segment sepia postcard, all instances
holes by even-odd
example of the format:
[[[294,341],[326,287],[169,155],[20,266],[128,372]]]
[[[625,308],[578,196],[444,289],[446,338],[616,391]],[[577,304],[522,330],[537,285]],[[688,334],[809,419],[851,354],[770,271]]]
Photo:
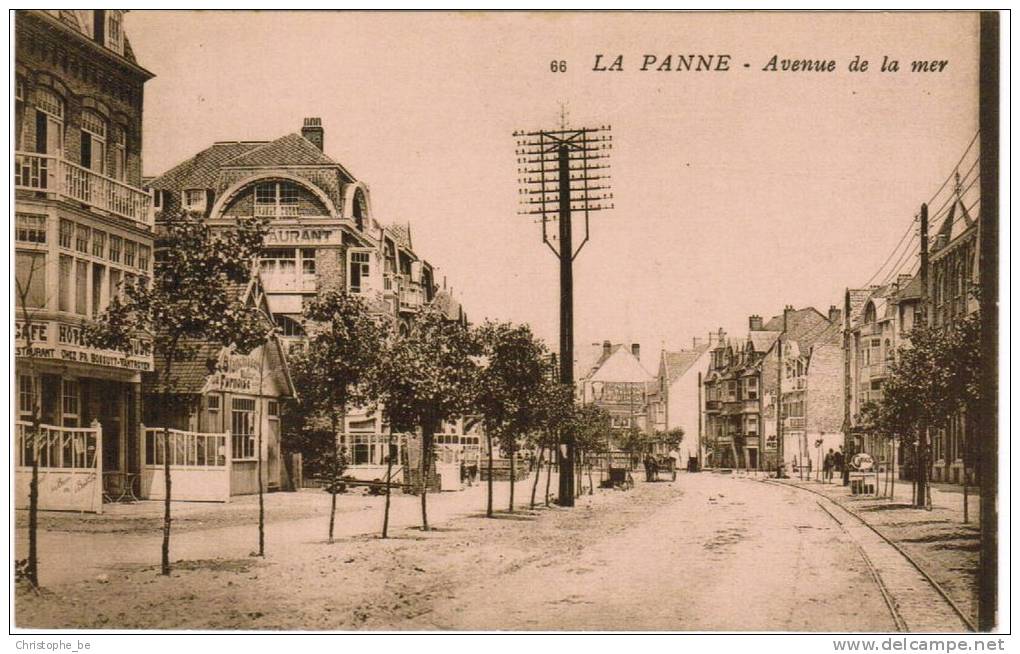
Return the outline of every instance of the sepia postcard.
[[[707,649],[720,634],[787,635],[782,649],[1005,650],[1009,601],[1008,439],[1001,434],[1000,357],[1000,278],[1000,124],[1010,115],[999,77],[1008,11],[367,11],[28,9],[10,12],[11,160],[10,647],[20,650],[125,650],[152,645],[112,636],[384,632],[671,633]]]

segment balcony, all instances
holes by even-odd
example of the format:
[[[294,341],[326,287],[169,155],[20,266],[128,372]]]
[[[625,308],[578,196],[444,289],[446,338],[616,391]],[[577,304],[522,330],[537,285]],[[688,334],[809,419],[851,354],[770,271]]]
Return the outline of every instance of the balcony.
[[[15,189],[57,194],[70,201],[84,203],[95,209],[137,222],[150,228],[155,224],[149,194],[142,190],[57,157],[49,155],[19,152],[15,154]]]
[[[399,303],[399,309],[402,311],[416,311],[422,306],[424,298],[423,290],[420,285],[412,282],[401,281],[398,291]]]
[[[316,277],[313,275],[299,275],[294,273],[280,272],[261,272],[260,278],[265,289],[270,292],[307,293],[311,293],[316,291]]]
[[[255,204],[254,215],[257,218],[296,218],[300,215],[298,206],[295,202],[294,204]]]
[[[705,407],[706,411],[716,411],[720,410],[722,406],[722,402],[718,400],[705,400]]]
[[[889,373],[890,361],[881,361],[865,366],[865,374],[872,379],[886,377]]]
[[[790,430],[803,430],[806,426],[806,417],[786,417],[784,420],[784,428]]]

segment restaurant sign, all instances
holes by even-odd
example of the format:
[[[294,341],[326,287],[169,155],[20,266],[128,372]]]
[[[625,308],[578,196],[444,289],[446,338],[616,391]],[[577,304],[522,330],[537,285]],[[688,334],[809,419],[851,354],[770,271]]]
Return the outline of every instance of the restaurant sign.
[[[339,229],[323,227],[288,227],[286,228],[274,228],[269,230],[265,237],[266,244],[271,246],[288,245],[304,246],[309,245],[341,245],[341,233]]]
[[[15,325],[16,347],[16,357],[31,357],[37,359],[49,359],[136,371],[151,371],[153,367],[152,341],[148,339],[132,339],[128,352],[90,347],[85,342],[82,326],[58,321],[33,321],[31,324],[17,320]],[[29,352],[28,340],[32,341],[32,348]]]

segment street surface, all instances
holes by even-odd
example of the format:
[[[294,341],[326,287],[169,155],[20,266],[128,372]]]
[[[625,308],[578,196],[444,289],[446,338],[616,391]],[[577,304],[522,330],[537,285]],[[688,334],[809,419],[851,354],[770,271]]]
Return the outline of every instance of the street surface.
[[[602,491],[580,498],[576,508],[526,511],[529,481],[518,484],[519,508],[515,514],[484,519],[484,486],[430,499],[436,530],[424,533],[415,528],[417,497],[395,497],[393,539],[376,538],[381,516],[380,498],[342,497],[336,544],[325,544],[325,513],[290,521],[280,518],[276,505],[307,495],[271,496],[266,560],[246,556],[256,541],[254,524],[186,529],[174,539],[173,559],[183,559],[169,579],[158,575],[158,532],[141,535],[48,531],[41,534],[44,591],[38,595],[18,590],[16,624],[37,627],[255,629],[657,630],[892,631],[897,626],[856,543],[809,493],[721,474],[681,474],[676,483],[639,483],[633,491]],[[59,551],[72,552],[75,565],[53,562]],[[497,509],[505,509],[506,483],[498,485]],[[328,498],[310,495],[325,508]]]

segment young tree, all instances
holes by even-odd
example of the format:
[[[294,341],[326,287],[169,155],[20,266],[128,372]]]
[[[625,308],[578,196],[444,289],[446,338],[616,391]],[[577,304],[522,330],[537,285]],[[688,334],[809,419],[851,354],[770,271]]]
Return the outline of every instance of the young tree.
[[[431,469],[434,434],[444,421],[454,419],[470,412],[473,403],[475,366],[473,359],[479,352],[474,339],[464,324],[449,319],[439,307],[428,305],[422,308],[407,335],[392,335],[384,349],[372,386],[372,395],[380,403],[392,429],[399,431],[421,430],[421,503],[422,529],[428,531],[427,500],[428,477]]]
[[[247,354],[266,342],[271,328],[257,308],[245,303],[237,289],[251,280],[253,265],[261,250],[265,231],[262,222],[244,219],[230,229],[214,233],[198,216],[184,215],[162,216],[152,281],[144,279],[123,286],[123,295],[112,299],[108,308],[95,322],[84,326],[87,342],[98,347],[127,350],[136,334],[146,332],[152,337],[154,353],[160,372],[161,409],[165,414],[179,399],[173,374],[174,366],[194,354],[196,342],[211,341]],[[172,488],[170,462],[171,448],[169,426],[167,421],[163,434],[164,481],[165,489],[161,573],[170,575],[169,548],[170,544]]]
[[[546,348],[533,334],[529,326],[487,321],[476,330],[475,337],[483,353],[481,365],[476,376],[477,384],[474,395],[475,410],[482,416],[489,445],[489,471],[487,493],[487,517],[493,516],[492,436],[497,437],[502,450],[510,457],[510,495],[508,511],[512,513],[514,508],[515,460],[520,438],[539,426],[541,400],[540,395],[548,370],[545,363],[548,359]]]
[[[571,418],[574,407],[573,391],[569,386],[565,386],[556,381],[556,364],[549,359],[546,364],[547,372],[542,384],[536,395],[538,401],[537,416],[538,428],[533,430],[530,435],[531,440],[540,453],[535,468],[536,472],[531,494],[530,508],[534,509],[537,491],[542,465],[543,454],[548,451],[546,487],[544,504],[549,506],[549,490],[551,482],[551,471],[554,457],[553,453],[558,444],[558,432]]]
[[[979,399],[980,358],[978,354],[978,318],[971,315],[952,328],[917,327],[910,333],[910,346],[901,348],[882,389],[882,398],[871,420],[882,433],[916,434],[919,456],[916,465],[915,483],[917,487],[916,501],[918,509],[926,507],[929,500],[928,471],[930,464],[927,429],[944,425],[951,416],[959,410],[976,409]]]
[[[31,452],[31,476],[29,488],[29,548],[27,560],[18,562],[18,569],[23,571],[24,577],[33,588],[38,588],[38,523],[39,481],[38,440],[41,433],[41,390],[38,383],[34,361],[35,353],[35,342],[34,335],[38,314],[46,305],[45,291],[38,293],[37,289],[45,286],[39,284],[45,262],[45,257],[33,256],[16,263],[15,285],[17,317],[21,319],[21,324],[17,326],[18,338],[25,341],[23,363],[31,386],[28,396],[31,401],[31,415],[29,428],[23,434],[23,451]],[[103,483],[98,478],[95,483]]]
[[[594,458],[607,452],[609,448],[610,416],[604,409],[595,405],[584,405],[574,407],[572,420],[574,424],[575,445],[579,460],[583,461],[587,464],[589,484],[589,494],[593,494],[594,486],[591,469],[592,463],[588,458]]]
[[[367,383],[379,362],[385,329],[380,316],[371,312],[367,304],[359,296],[338,290],[329,290],[319,295],[305,307],[304,318],[308,341],[303,350],[295,355],[291,363],[292,376],[299,391],[299,398],[291,415],[298,417],[293,445],[308,457],[326,484],[326,490],[331,496],[331,503],[328,538],[330,543],[334,542],[336,496],[343,488],[342,475],[347,466],[346,452],[340,440],[345,428],[348,411],[351,406],[368,402]]]

